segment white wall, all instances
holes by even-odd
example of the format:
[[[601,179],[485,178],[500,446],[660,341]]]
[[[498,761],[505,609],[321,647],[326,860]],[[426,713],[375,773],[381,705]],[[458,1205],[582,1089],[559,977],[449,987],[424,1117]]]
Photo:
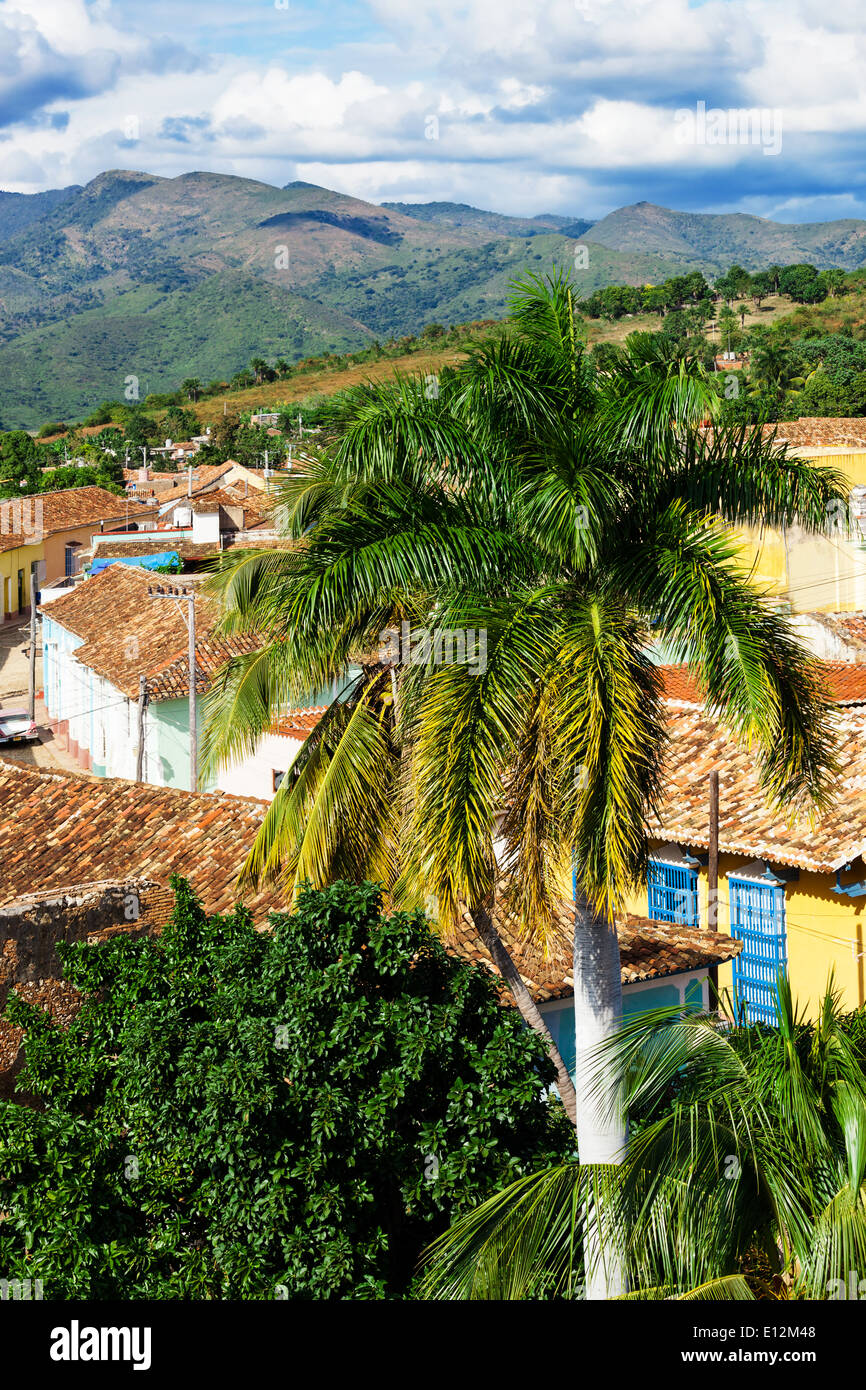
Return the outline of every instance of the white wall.
[[[220,541],[220,515],[218,511],[208,512],[194,511],[192,519],[193,542],[197,544],[205,544]]]
[[[254,755],[221,770],[216,780],[216,787],[233,795],[251,797],[270,801],[274,798],[273,771],[285,772],[292,764],[302,746],[302,742],[285,736],[268,734],[261,739]]]
[[[44,667],[44,697],[49,716],[54,726],[68,720],[68,738],[90,754],[94,769],[110,777],[134,778],[137,752],[137,706],[108,681],[78,661],[75,654],[82,640],[52,620],[47,612],[43,617]]]

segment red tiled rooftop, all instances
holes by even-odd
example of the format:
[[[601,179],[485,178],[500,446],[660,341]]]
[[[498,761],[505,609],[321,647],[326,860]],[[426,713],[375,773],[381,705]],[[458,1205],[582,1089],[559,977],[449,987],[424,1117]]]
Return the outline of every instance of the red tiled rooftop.
[[[148,594],[148,588],[171,583],[135,566],[113,565],[85,581],[43,610],[44,616],[84,640],[75,652],[76,659],[102,676],[129,698],[137,698],[140,674],[147,677],[149,697],[155,700],[187,697],[189,689],[188,635],[182,603]],[[255,651],[260,644],[254,637],[240,635],[226,640],[212,635],[219,615],[215,604],[196,592],[195,603],[197,631],[196,653],[197,667],[196,691],[207,692],[217,671],[234,653]]]
[[[708,845],[708,781],[711,770],[719,771],[719,846],[722,851],[825,873],[834,872],[866,852],[866,709],[851,706],[837,710],[835,735],[841,764],[834,802],[818,816],[791,819],[768,806],[759,781],[755,750],[739,744],[705,709],[670,707],[668,721],[669,743],[666,751],[662,799],[658,813],[648,825],[654,838],[700,847]]]
[[[866,450],[866,417],[803,417],[796,420],[764,425],[761,430],[765,438],[774,433],[779,443],[786,443],[793,449],[800,450],[812,447],[820,449],[830,448],[857,451]]]
[[[272,734],[288,737],[299,740],[305,740],[308,736],[317,726],[328,707],[324,706],[317,706],[292,711],[275,721],[270,730]]]
[[[261,921],[269,910],[285,905],[281,894],[273,888],[254,893],[238,894],[234,884],[270,803],[221,793],[194,793],[122,780],[61,774],[0,759],[0,903],[37,890],[41,891],[83,882],[138,877],[166,886],[173,872],[188,878],[208,912],[227,912],[242,898]]]
[[[822,666],[831,702],[842,706],[849,705],[866,704],[866,664],[847,662],[823,662]],[[698,677],[685,665],[667,665],[661,667],[665,700],[674,705],[703,708],[705,701]]]
[[[631,914],[625,914],[617,920],[622,984],[627,985],[719,964],[730,959],[740,951],[740,944],[727,936],[671,924],[656,922]],[[573,904],[562,900],[556,910],[554,926],[547,955],[521,938],[504,906],[499,904],[494,913],[495,924],[524,981],[537,1003],[570,996],[573,992]],[[496,972],[492,959],[468,918],[460,927],[454,940],[454,946],[461,955]]]

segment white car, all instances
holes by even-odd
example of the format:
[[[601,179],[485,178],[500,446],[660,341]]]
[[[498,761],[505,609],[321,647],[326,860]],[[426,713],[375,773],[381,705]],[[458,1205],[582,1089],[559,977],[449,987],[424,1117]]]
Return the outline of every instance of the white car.
[[[38,732],[36,724],[30,717],[26,710],[0,710],[0,745],[12,743],[38,741]]]

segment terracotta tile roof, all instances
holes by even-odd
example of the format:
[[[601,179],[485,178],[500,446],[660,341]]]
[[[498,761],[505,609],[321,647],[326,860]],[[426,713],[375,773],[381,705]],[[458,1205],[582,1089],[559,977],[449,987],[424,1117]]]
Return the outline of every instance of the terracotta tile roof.
[[[708,845],[707,791],[709,771],[716,769],[720,775],[719,843],[721,851],[765,859],[775,863],[830,873],[856,859],[866,848],[866,709],[856,708],[839,709],[837,738],[843,755],[836,802],[812,824],[803,818],[792,823],[767,806],[756,773],[754,752],[737,744],[715,719],[701,709],[669,709],[670,743],[666,755],[664,795],[658,816],[649,823],[652,836],[702,848]]]
[[[180,497],[175,500],[175,506],[183,506],[185,502],[194,513],[211,513],[223,508],[240,510],[252,520],[260,520],[266,513],[268,505],[264,497],[254,487],[248,495],[237,485],[228,485],[188,498]]]
[[[229,544],[231,549],[282,549],[289,550],[298,548],[299,542],[279,538],[275,538],[268,534],[256,535],[255,528],[248,528],[245,534],[236,533],[229,538]]]
[[[856,417],[803,417],[797,420],[762,426],[762,436],[767,437],[775,431],[778,442],[787,442],[793,449],[816,448],[840,448],[855,451],[866,450],[866,418]]]
[[[215,487],[219,478],[236,466],[231,460],[225,463],[213,465],[202,464],[193,467],[192,488],[192,495],[195,496]],[[182,500],[188,493],[188,471],[166,476],[172,480],[168,487],[160,491],[157,501],[161,507],[176,500]]]
[[[212,557],[220,553],[220,545],[218,541],[197,544],[187,540],[172,541],[162,533],[160,540],[122,542],[98,541],[93,545],[93,558],[118,558],[159,554],[167,550],[175,550],[182,560],[202,559]]]
[[[316,728],[322,717],[327,710],[327,705],[296,710],[290,712],[274,722],[269,731],[273,734],[288,737],[302,741]]]
[[[671,924],[655,922],[629,913],[617,920],[622,984],[626,985],[720,964],[738,953],[742,946],[724,934],[715,934]],[[557,910],[554,934],[547,958],[519,937],[505,909],[500,905],[494,913],[495,924],[520,973],[536,1002],[544,1002],[573,995],[573,905],[563,900]],[[491,957],[468,918],[459,930],[453,944],[458,953],[496,973]]]
[[[241,635],[226,639],[205,637],[196,640],[196,691],[200,694],[206,693],[210,688],[214,678],[223,665],[234,655],[256,651],[260,645],[259,640],[249,635]],[[148,694],[152,700],[183,698],[188,697],[190,680],[188,652],[184,653],[160,671],[148,674]]]
[[[7,534],[0,534],[0,553],[4,553],[27,545],[37,545],[42,542],[31,534],[28,536],[18,533],[11,533]]]
[[[38,499],[42,504],[42,530],[47,534],[91,524],[98,525],[99,521],[115,520],[125,520],[129,503],[127,497],[115,495],[98,486],[87,486],[40,494]],[[137,507],[129,510],[130,520],[137,520],[142,516],[149,515],[149,509]]]
[[[46,616],[84,640],[75,653],[77,660],[97,672],[130,698],[137,698],[140,674],[147,676],[149,696],[154,700],[186,697],[189,689],[188,634],[180,603],[147,595],[148,587],[164,581],[145,570],[117,564],[88,579],[44,610]],[[216,605],[197,593],[195,601],[197,633],[196,654],[198,668],[196,690],[204,694],[218,669],[233,653],[256,650],[257,640],[246,636],[222,640],[211,636],[218,617]]]
[[[97,534],[101,524],[107,522],[118,527],[125,527],[127,520],[131,523],[155,517],[156,509],[135,503],[131,506],[126,496],[118,496],[100,487],[88,486],[32,495],[2,503],[2,508],[10,509],[0,511],[0,553],[26,545],[40,545],[45,536],[90,525]]]
[[[841,706],[866,704],[866,664],[833,661],[822,663],[827,683],[830,701]],[[666,702],[674,706],[702,709],[705,702],[698,679],[688,667],[680,665],[674,666],[669,665],[661,668],[663,679],[664,697]]]
[[[286,905],[276,889],[241,895],[233,887],[269,803],[220,793],[199,794],[116,779],[69,775],[0,760],[0,903],[33,891],[62,888],[85,881],[144,878],[165,886],[174,872],[188,878],[208,912],[227,912],[242,898],[260,921],[273,909]]]

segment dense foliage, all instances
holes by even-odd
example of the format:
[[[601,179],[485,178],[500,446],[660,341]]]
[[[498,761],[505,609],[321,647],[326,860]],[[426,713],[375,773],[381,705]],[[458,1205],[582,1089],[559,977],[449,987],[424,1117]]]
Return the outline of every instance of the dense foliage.
[[[379,891],[370,883],[303,892],[293,915],[274,915],[271,933],[258,933],[242,909],[227,918],[206,916],[185,883],[176,880],[175,917],[159,939],[118,937],[103,945],[60,948],[66,976],[87,998],[67,1033],[19,999],[8,1003],[8,1017],[26,1029],[27,1066],[19,1082],[41,1101],[40,1109],[0,1104],[0,1267],[9,1278],[42,1279],[46,1298],[149,1298],[400,1297],[409,1290],[419,1252],[449,1221],[513,1179],[569,1152],[568,1130],[558,1104],[544,1098],[553,1070],[542,1045],[500,1001],[490,974],[449,954],[419,914],[384,915]]]
[[[631,1298],[847,1299],[866,1266],[866,1021],[863,1009],[845,1015],[831,983],[811,1022],[796,1008],[785,978],[780,980],[776,1026],[732,1027],[713,1016],[662,1009],[633,1018],[605,1047],[631,1120],[627,1157],[621,1168],[595,1173],[571,1162],[522,1179],[458,1223],[436,1246],[425,1290],[434,1297],[527,1298],[542,1284],[551,1294],[579,1298],[585,1233],[601,1187],[605,1201],[596,1249],[617,1252],[629,1271]]]

